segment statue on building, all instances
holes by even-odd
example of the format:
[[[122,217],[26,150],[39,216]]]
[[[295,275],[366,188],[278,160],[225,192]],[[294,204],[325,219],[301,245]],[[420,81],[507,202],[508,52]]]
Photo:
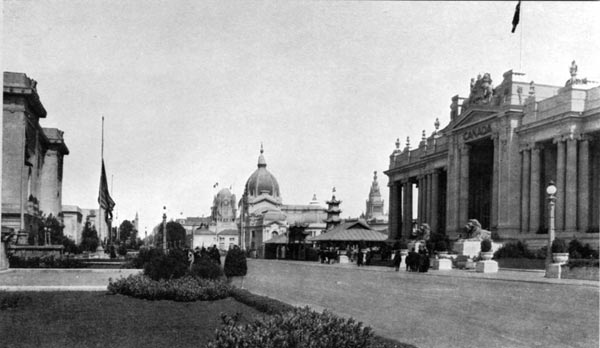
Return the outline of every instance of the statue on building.
[[[479,74],[476,80],[472,78],[470,84],[470,92],[469,96],[463,103],[463,109],[471,105],[486,105],[491,104],[494,95],[494,91],[491,77],[489,73],[485,73],[483,76]]]
[[[465,236],[467,240],[471,240],[480,241],[486,239],[491,239],[491,232],[482,228],[481,225],[477,219],[470,219],[465,227]]]

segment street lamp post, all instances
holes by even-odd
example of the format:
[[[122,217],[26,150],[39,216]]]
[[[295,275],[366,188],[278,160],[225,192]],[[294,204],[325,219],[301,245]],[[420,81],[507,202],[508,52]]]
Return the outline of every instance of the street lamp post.
[[[167,216],[166,215],[166,206],[164,206],[163,209],[163,250],[166,255],[167,251],[167,237],[166,224],[166,220]]]
[[[555,185],[553,181],[550,181],[546,189],[546,192],[548,196],[549,210],[549,215],[548,238],[548,242],[546,260],[546,271],[547,273],[552,262],[552,244],[555,237],[555,207],[557,187]]]

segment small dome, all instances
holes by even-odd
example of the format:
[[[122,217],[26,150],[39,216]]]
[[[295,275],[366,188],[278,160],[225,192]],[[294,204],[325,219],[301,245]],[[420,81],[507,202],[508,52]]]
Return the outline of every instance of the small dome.
[[[258,167],[252,175],[251,175],[246,183],[245,188],[246,193],[250,196],[256,197],[262,194],[267,194],[276,198],[280,198],[279,186],[275,177],[266,169],[267,165],[263,153],[263,149],[261,144],[261,149],[257,167]]]
[[[217,194],[216,198],[218,201],[229,200],[231,199],[232,194],[228,188],[222,188]]]

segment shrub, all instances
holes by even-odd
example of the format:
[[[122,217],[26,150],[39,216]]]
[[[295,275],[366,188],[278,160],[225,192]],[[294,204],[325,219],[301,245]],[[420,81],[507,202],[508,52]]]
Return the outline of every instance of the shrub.
[[[494,253],[494,259],[509,258],[535,258],[535,256],[532,252],[528,250],[526,245],[520,241],[510,242],[505,244]]]
[[[599,268],[600,266],[600,261],[597,259],[569,259],[568,264],[569,269],[575,268],[588,267],[592,267]]]
[[[320,314],[307,308],[300,308],[279,315],[257,318],[252,322],[243,326],[237,324],[237,319],[222,314],[223,326],[217,331],[215,340],[208,343],[206,347],[211,348],[256,347],[309,347],[313,348],[338,347],[356,348],[367,347],[373,347],[374,337],[372,330],[353,319],[344,319],[336,316],[327,310]],[[376,346],[383,347],[388,346],[379,342]]]
[[[161,253],[147,262],[144,266],[144,274],[154,280],[177,278],[182,277],[188,273],[189,265],[186,252],[178,249],[172,249],[165,255]]]
[[[167,280],[163,279],[156,281],[142,274],[138,274],[115,280],[109,279],[108,291],[112,294],[120,294],[148,300],[169,300],[186,302],[193,301],[210,301],[225,298],[229,296],[230,286],[224,282],[204,279],[188,276],[176,279],[171,279]]]
[[[247,267],[246,256],[242,250],[238,247],[234,247],[229,250],[226,256],[224,263],[224,272],[227,277],[240,276],[245,276],[247,273]]]
[[[191,275],[206,279],[218,279],[224,275],[223,271],[220,266],[215,263],[206,257],[202,257],[197,260],[193,263],[191,271]]]
[[[67,257],[57,258],[53,256],[36,257],[24,258],[17,256],[12,255],[8,257],[9,261],[10,268],[86,268],[87,266],[80,260]]]
[[[237,301],[247,305],[256,309],[262,312],[270,315],[275,314],[282,314],[289,311],[296,308],[288,304],[268,297],[256,295],[251,293],[246,290],[241,289],[233,287],[230,291],[230,296],[234,298]]]
[[[164,254],[161,249],[151,248],[140,248],[140,249],[136,257],[129,261],[128,268],[132,268],[143,269],[145,264],[149,262],[153,259]]]
[[[568,245],[568,250],[570,258],[575,259],[587,259],[589,258],[594,259],[598,259],[598,251],[592,249],[589,244],[582,245],[577,239],[573,239]]]
[[[118,246],[117,251],[117,253],[122,256],[125,256],[127,253],[127,248],[125,244],[126,243],[122,243]]]
[[[543,246],[535,252],[535,258],[538,259],[545,259],[547,256],[547,251],[548,247],[547,246]]]
[[[560,239],[556,238],[558,239],[554,239],[552,243],[551,248],[552,253],[564,253],[568,252],[568,249],[566,244],[564,240]]]
[[[481,252],[487,252],[491,251],[492,247],[492,244],[490,240],[489,239],[485,239],[481,241]]]

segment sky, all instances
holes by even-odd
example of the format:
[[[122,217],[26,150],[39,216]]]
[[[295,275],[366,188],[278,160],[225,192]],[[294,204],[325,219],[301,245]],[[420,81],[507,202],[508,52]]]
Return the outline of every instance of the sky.
[[[38,94],[49,115],[40,124],[61,129],[71,153],[64,159],[63,204],[96,209],[100,175],[102,120],[104,115],[104,157],[117,222],[139,216],[141,233],[160,222],[164,205],[169,218],[209,215],[213,198],[219,188],[231,188],[239,200],[248,177],[255,171],[262,142],[268,170],[277,178],[284,204],[308,204],[314,193],[323,206],[335,187],[344,217],[357,217],[363,212],[375,170],[378,180],[387,211],[388,181],[384,173],[398,137],[404,147],[408,136],[414,148],[420,140],[422,132],[433,133],[436,117],[444,128],[449,121],[452,95],[468,96],[470,79],[481,73],[490,73],[495,86],[501,84],[503,72],[511,70],[527,73],[526,78],[542,84],[563,85],[568,78],[571,61],[577,61],[579,75],[600,82],[600,5],[596,2],[522,2],[519,26],[513,35],[510,31],[516,2],[306,1],[66,1],[3,0],[2,63],[4,71],[23,72],[38,82]]]

